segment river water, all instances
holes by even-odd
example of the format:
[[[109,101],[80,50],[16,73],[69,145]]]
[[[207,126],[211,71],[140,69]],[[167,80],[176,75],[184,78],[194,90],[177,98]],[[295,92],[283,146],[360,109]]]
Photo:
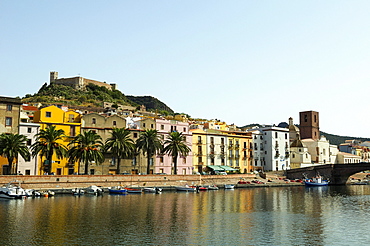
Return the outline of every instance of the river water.
[[[351,186],[323,187],[308,188],[303,186],[295,187],[252,188],[241,189],[210,191],[195,193],[164,192],[160,194],[113,195],[105,194],[99,197],[85,195],[77,197],[70,195],[62,195],[49,198],[31,198],[24,200],[0,200],[0,245],[368,245],[370,241],[369,223],[370,209],[370,185],[353,185]]]

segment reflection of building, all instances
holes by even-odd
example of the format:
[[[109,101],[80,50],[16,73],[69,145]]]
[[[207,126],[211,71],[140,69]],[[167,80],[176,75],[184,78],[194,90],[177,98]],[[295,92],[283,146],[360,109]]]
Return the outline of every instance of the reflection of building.
[[[40,129],[46,130],[47,126],[51,125],[55,126],[57,130],[62,129],[66,136],[58,142],[66,146],[80,133],[81,123],[81,118],[80,114],[74,111],[65,111],[58,107],[54,106],[51,106],[43,108],[39,109],[39,111],[35,112],[34,119],[34,123],[40,123]],[[64,158],[60,159],[53,155],[53,160],[51,173],[54,173],[58,175],[65,175],[72,174],[79,171],[77,170],[79,165],[75,165],[75,163],[68,163],[68,159]],[[45,157],[43,157],[38,168],[38,174],[43,174],[48,168],[49,163],[45,159]]]

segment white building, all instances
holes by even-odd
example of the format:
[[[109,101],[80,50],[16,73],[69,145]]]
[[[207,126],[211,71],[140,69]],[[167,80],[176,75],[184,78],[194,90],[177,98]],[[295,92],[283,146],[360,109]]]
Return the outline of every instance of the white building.
[[[290,164],[292,169],[295,168],[300,168],[305,167],[312,166],[311,154],[309,152],[307,147],[303,144],[302,140],[298,139],[296,139],[291,143],[290,148]]]
[[[35,135],[39,133],[39,131],[40,125],[36,123],[28,123],[20,122],[19,127],[19,134],[24,135],[27,137],[27,146],[30,147],[35,141]],[[26,161],[21,157],[19,155],[18,160],[18,165],[17,172],[22,174],[29,175],[37,175],[38,162],[38,158],[36,157],[31,157],[30,161]]]
[[[253,135],[254,159],[254,165],[262,165],[264,171],[276,171],[290,169],[289,146],[289,131],[287,128],[273,127],[266,127],[255,129],[251,129]],[[258,129],[259,133],[256,132]]]
[[[326,140],[325,136],[321,136],[320,139],[316,140],[312,139],[303,139],[302,141],[305,146],[307,146],[308,150],[308,151],[311,155],[312,162],[315,164],[333,164],[337,163],[337,156],[339,151],[336,145],[331,145],[327,139]]]

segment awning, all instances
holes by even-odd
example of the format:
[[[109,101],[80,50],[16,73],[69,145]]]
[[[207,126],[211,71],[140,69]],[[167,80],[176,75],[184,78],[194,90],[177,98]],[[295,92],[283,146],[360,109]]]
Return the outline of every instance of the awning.
[[[227,166],[218,166],[220,167],[225,171],[238,171],[238,169],[235,169],[231,167]]]
[[[226,170],[221,167],[223,166],[210,165],[207,166],[207,167],[214,170],[215,171],[223,171]]]

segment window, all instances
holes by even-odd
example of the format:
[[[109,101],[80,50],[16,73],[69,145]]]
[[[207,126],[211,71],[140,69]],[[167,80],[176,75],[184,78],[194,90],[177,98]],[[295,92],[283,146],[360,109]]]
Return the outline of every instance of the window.
[[[116,126],[117,125],[116,121],[113,121],[113,126]]]
[[[92,118],[92,124],[96,124],[96,118]]]
[[[137,135],[139,134],[135,133],[133,134],[134,138],[137,138],[139,136]]]
[[[288,134],[286,132],[285,137],[285,139],[288,139]]]
[[[143,123],[143,127],[145,128],[146,127],[146,123]]]
[[[160,159],[160,163],[163,163],[164,159],[161,155]]]
[[[47,111],[45,114],[46,117],[50,118],[51,116],[51,112]]]
[[[69,122],[74,122],[74,115],[72,114],[67,115],[69,116]]]
[[[27,146],[30,146],[32,144],[32,140],[31,139],[27,139]]]
[[[31,175],[31,173],[29,169],[26,169],[25,171],[25,175]]]
[[[151,123],[151,129],[155,128],[154,127],[153,123],[152,125]]]
[[[161,125],[161,130],[164,130],[164,125]]]
[[[6,117],[5,122],[5,126],[12,126],[12,117]]]
[[[27,133],[31,133],[32,132],[32,128],[28,127],[30,128],[27,128]]]
[[[304,122],[308,122],[308,117],[305,113],[304,118]]]
[[[12,111],[12,105],[8,104],[6,107],[7,112],[8,111]]]
[[[183,131],[184,132],[186,132],[186,128],[184,126]]]
[[[275,132],[275,138],[278,138],[278,134],[279,133]]]

